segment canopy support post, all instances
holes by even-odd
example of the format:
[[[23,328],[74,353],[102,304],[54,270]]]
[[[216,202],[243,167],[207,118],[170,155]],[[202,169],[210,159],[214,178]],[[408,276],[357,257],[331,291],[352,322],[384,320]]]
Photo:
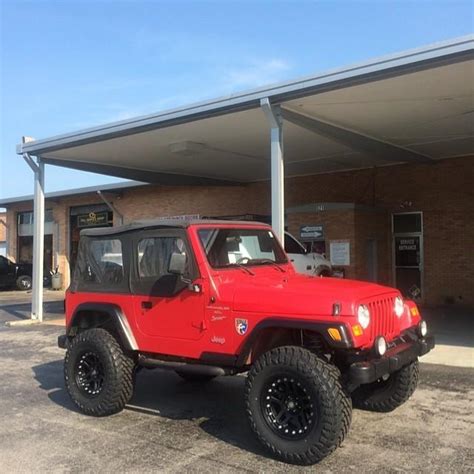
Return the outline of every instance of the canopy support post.
[[[32,287],[32,298],[31,319],[39,322],[43,322],[43,279],[44,257],[44,229],[45,209],[44,186],[44,164],[38,156],[36,164],[29,154],[24,153],[23,157],[34,173],[34,207],[33,222],[34,226],[33,235],[33,264]]]
[[[272,214],[272,226],[275,233],[282,244],[284,244],[284,217],[285,213],[284,206],[284,159],[283,136],[283,125],[280,108],[279,106],[272,106],[268,98],[261,99],[261,107],[270,125],[271,129],[270,137],[271,139],[271,192]]]

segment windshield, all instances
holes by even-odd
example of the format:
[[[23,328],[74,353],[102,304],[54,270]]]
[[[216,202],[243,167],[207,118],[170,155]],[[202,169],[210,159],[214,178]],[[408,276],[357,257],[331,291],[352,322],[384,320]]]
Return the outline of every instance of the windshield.
[[[212,228],[208,229],[200,229],[198,233],[209,262],[212,267],[217,268],[221,268],[238,265],[260,265],[276,263],[287,263],[287,259],[285,254],[271,230],[261,229]]]

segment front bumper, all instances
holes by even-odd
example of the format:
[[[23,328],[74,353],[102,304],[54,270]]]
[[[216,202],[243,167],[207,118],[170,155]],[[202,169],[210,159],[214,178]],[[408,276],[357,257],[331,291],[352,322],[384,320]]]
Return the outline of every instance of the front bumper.
[[[374,382],[384,376],[394,372],[414,361],[419,357],[429,352],[435,345],[434,336],[428,336],[423,338],[403,338],[382,357],[370,356],[364,360],[351,363],[349,369],[349,377],[351,384],[358,385]]]

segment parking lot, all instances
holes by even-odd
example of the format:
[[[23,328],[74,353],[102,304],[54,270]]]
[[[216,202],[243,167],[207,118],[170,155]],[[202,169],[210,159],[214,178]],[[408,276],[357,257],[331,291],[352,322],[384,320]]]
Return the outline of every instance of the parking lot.
[[[169,472],[195,471],[200,472],[280,472],[312,470],[288,466],[268,458],[254,440],[246,422],[243,404],[243,376],[216,379],[204,386],[183,382],[173,372],[143,371],[138,375],[136,391],[132,401],[122,413],[108,418],[89,418],[77,412],[64,389],[62,370],[63,351],[56,347],[56,338],[63,330],[57,321],[62,317],[61,294],[49,294],[46,298],[47,320],[46,324],[20,327],[5,327],[4,321],[22,318],[28,311],[28,295],[2,293],[0,297],[0,371],[2,378],[0,389],[0,463],[4,472],[47,471],[62,472],[105,471],[147,472],[159,470]],[[384,415],[354,410],[352,429],[343,446],[317,467],[322,472],[409,472],[471,472],[474,468],[474,369],[432,364],[421,364],[421,384],[411,400],[393,413]]]

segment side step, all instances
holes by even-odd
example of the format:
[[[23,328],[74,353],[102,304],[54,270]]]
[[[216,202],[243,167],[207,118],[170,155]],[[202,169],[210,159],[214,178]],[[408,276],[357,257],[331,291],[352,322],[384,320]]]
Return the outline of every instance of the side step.
[[[165,361],[143,356],[140,356],[138,360],[139,365],[148,368],[157,368],[171,370],[176,370],[189,373],[216,376],[230,375],[236,372],[233,369],[207,365],[182,362]]]

